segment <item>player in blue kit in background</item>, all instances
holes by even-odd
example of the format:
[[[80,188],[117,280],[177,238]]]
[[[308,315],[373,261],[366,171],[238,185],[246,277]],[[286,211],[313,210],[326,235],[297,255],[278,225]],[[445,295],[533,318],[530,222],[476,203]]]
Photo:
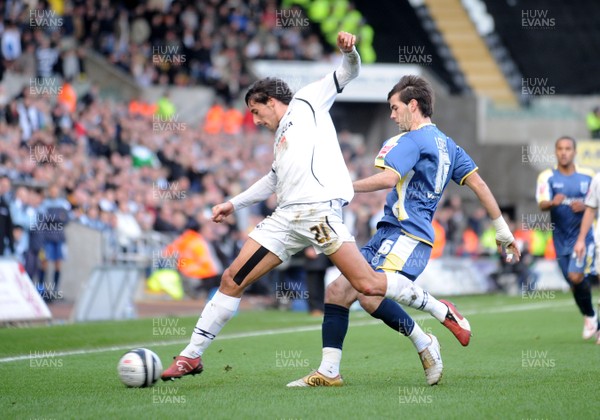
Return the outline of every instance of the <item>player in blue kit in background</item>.
[[[557,167],[553,169],[548,169],[540,173],[537,181],[536,198],[539,208],[543,211],[549,211],[553,227],[553,240],[558,263],[565,279],[569,283],[576,303],[584,318],[583,339],[592,338],[598,329],[598,320],[592,304],[591,286],[589,277],[594,266],[595,254],[595,248],[593,234],[589,226],[584,235],[585,246],[578,258],[574,249],[579,233],[585,208],[584,201],[594,175],[592,170],[577,167],[574,162],[576,151],[576,142],[572,137],[564,136],[558,139],[555,144],[555,150],[557,161]]]
[[[353,183],[355,192],[369,192],[392,188],[387,195],[383,218],[379,221],[375,235],[360,251],[375,271],[399,273],[414,282],[427,266],[434,239],[432,219],[444,190],[451,179],[459,185],[467,185],[473,190],[491,218],[496,231],[497,242],[517,261],[521,257],[512,235],[490,190],[477,172],[477,167],[468,154],[431,122],[433,110],[433,91],[429,83],[420,77],[411,75],[403,77],[387,95],[392,118],[398,125],[402,133],[386,141],[375,161],[375,166],[384,170],[377,174]],[[358,299],[365,310],[411,340],[419,353],[427,343],[413,335],[420,330],[401,307],[388,299],[360,294],[345,277],[341,276],[327,287],[323,325],[323,355],[321,364],[317,370],[304,377],[289,383],[289,387],[308,386],[341,386],[343,382],[339,373],[343,341],[347,332],[350,305]],[[405,292],[403,304],[430,313],[452,332],[464,346],[468,345],[471,333],[469,324],[449,301],[438,300],[413,283]],[[430,375],[426,368],[427,381],[432,386],[439,381],[442,371]],[[432,341],[438,342],[432,335]]]

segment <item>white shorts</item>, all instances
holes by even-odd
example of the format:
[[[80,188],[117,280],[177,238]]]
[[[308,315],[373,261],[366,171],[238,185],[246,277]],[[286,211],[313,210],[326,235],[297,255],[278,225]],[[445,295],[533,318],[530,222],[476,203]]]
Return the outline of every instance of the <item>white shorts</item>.
[[[319,252],[330,255],[337,251],[344,242],[355,242],[354,238],[342,221],[342,206],[339,200],[334,200],[326,202],[291,205],[284,208],[277,208],[272,215],[268,217],[256,226],[249,236],[278,257],[285,263],[291,256],[311,245]]]

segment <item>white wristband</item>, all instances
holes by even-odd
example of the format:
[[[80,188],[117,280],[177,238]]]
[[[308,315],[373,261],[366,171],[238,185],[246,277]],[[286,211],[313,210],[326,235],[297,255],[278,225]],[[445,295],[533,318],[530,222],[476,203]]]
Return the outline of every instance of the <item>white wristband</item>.
[[[496,219],[491,221],[496,231],[496,240],[505,248],[509,246],[510,244],[514,242],[514,238],[506,222],[502,216],[501,216]]]

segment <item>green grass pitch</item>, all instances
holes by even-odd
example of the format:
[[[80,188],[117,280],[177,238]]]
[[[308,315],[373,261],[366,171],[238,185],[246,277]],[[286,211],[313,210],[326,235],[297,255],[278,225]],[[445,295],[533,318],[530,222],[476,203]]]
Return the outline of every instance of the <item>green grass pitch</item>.
[[[544,295],[510,297],[494,295],[452,299],[470,320],[474,335],[469,346],[464,349],[442,325],[423,314],[412,311],[422,328],[437,335],[440,341],[445,369],[441,383],[433,388],[427,385],[416,352],[408,340],[361,312],[352,312],[342,363],[345,386],[340,388],[287,389],[285,384],[306,374],[320,363],[320,320],[301,313],[264,311],[242,312],[235,316],[204,355],[205,372],[200,375],[143,389],[130,389],[121,384],[116,373],[117,362],[126,349],[142,345],[155,350],[165,367],[184,346],[196,322],[195,318],[156,318],[131,321],[0,330],[0,419],[91,419],[178,418],[211,419],[374,419],[379,418],[470,419],[587,419],[600,417],[600,347],[592,340],[585,342],[581,339],[582,320],[570,295],[548,291]]]

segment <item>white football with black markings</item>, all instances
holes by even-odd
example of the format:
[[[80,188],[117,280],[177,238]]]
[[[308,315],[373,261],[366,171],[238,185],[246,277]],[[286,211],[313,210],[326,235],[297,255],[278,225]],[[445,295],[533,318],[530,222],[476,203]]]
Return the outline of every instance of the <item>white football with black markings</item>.
[[[162,364],[159,357],[151,350],[144,348],[137,348],[129,351],[122,356],[118,364],[118,374],[121,381],[128,387],[150,387],[154,385],[159,378],[162,372]]]

